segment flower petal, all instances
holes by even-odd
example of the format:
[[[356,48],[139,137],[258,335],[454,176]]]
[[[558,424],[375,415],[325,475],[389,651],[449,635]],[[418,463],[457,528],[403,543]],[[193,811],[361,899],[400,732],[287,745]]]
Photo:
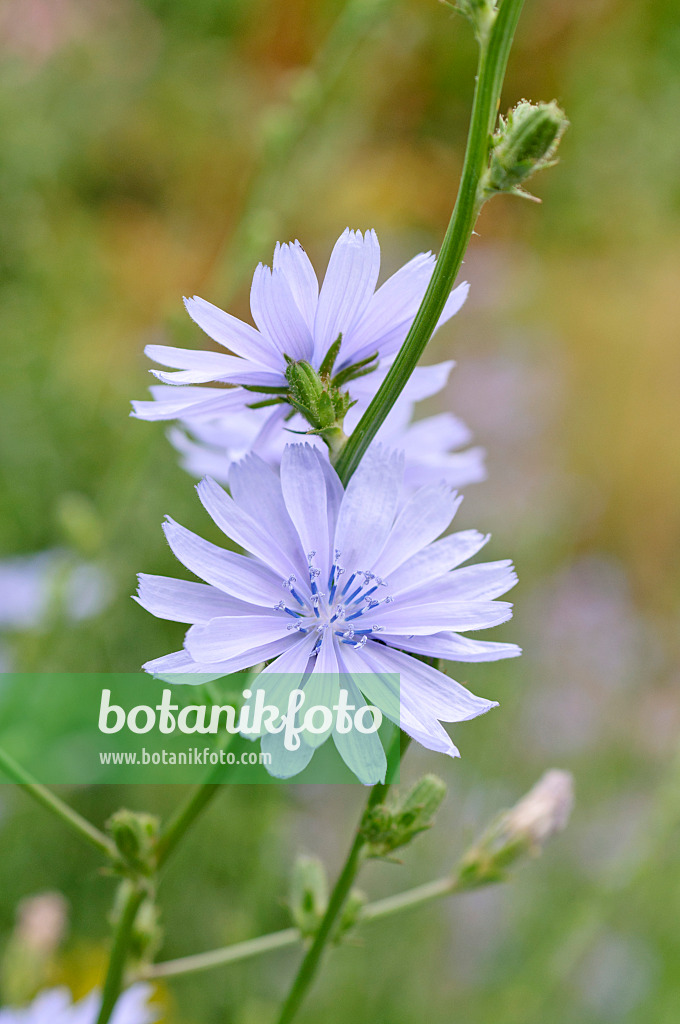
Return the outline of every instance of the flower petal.
[[[180,562],[202,579],[220,590],[253,606],[273,608],[282,597],[281,580],[265,565],[254,559],[221,548],[207,541],[168,518],[163,527],[166,538],[173,552]]]
[[[272,760],[266,766],[268,773],[277,778],[287,779],[296,776],[306,768],[313,756],[315,749],[302,740],[296,749],[290,750],[285,745],[285,733],[266,733],[261,740],[261,749],[264,754],[268,754]]]
[[[331,344],[336,341],[341,332],[344,337],[350,334],[355,324],[363,314],[374,292],[380,265],[380,249],[375,231],[367,231],[365,235],[347,228],[335,244],[320,292],[314,325],[314,355],[315,365],[319,365]],[[344,362],[344,355],[341,347],[341,358]]]
[[[280,352],[295,360],[311,360],[313,352],[312,334],[294,299],[286,279],[282,272],[276,269],[272,272],[269,267],[259,263],[254,275],[251,290],[251,309],[253,317],[259,329]]]
[[[492,627],[508,620],[512,613],[512,605],[506,602],[490,601],[463,601],[427,602],[423,600],[417,604],[412,601],[410,592],[403,604],[396,602],[375,607],[370,612],[370,621],[391,634],[416,635],[427,635],[445,630],[458,632]]]
[[[278,386],[286,383],[283,371],[276,371],[259,363],[216,352],[177,348],[163,345],[146,345],[145,354],[151,359],[164,365],[179,368],[179,372],[150,371],[157,377],[166,383],[171,385],[196,384],[219,381],[241,384],[268,386]]]
[[[404,340],[424,295],[435,265],[435,258],[432,253],[420,253],[399,269],[376,290],[364,313],[347,339],[347,348],[343,350],[343,360],[352,362],[364,358],[378,350],[382,356],[394,353]]]
[[[234,502],[245,513],[263,530],[266,535],[276,539],[277,546],[288,555],[294,566],[306,566],[306,560],[304,551],[283,497],[281,480],[269,465],[257,455],[251,454],[232,466],[229,478],[230,489]]]
[[[371,567],[378,576],[389,577],[390,573],[401,565],[417,552],[436,539],[450,524],[462,500],[447,485],[430,485],[422,488],[414,494],[401,510],[387,539],[383,552]]]
[[[487,476],[485,464],[486,451],[478,446],[462,452],[440,454],[425,447],[420,448],[420,455],[409,453],[410,443],[403,446],[406,451],[405,488],[415,488],[426,485],[434,478],[447,483],[452,487],[459,488],[485,480]]]
[[[214,340],[244,359],[256,362],[274,369],[285,370],[285,363],[278,348],[251,326],[245,323],[211,303],[197,296],[183,299],[189,315],[206,334]]]
[[[139,583],[138,595],[134,598],[142,607],[157,617],[174,621],[189,623],[205,622],[218,616],[252,614],[252,606],[227,595],[213,586],[177,579],[140,573],[138,577]]]
[[[310,707],[321,706],[331,710],[339,699],[340,671],[331,630],[325,630],[320,648],[313,663],[313,670],[304,685],[305,703],[300,711],[303,715]],[[328,737],[332,731],[332,724],[326,731],[317,733],[305,731],[304,736],[306,743],[314,748],[319,747]]]
[[[199,663],[209,665],[235,658],[247,657],[253,650],[276,641],[292,637],[284,615],[273,613],[269,615],[229,616],[215,618],[205,623],[199,623],[190,627],[185,638],[185,646],[191,657]],[[257,664],[260,659],[255,655],[246,663],[250,665]]]
[[[230,498],[222,488],[208,477],[197,485],[197,490],[202,503],[219,528],[229,537],[245,549],[258,557],[275,571],[285,576],[300,572],[299,562],[280,546],[278,535],[271,535],[266,528],[254,519]],[[302,580],[302,586],[306,585],[306,581]]]
[[[492,600],[506,593],[517,584],[517,577],[512,562],[507,560],[483,563],[455,570],[435,580],[424,583],[422,587],[409,591],[409,601],[415,604],[420,603],[468,601],[469,602]]]
[[[235,409],[243,409],[252,396],[241,388],[227,389],[190,387],[183,388],[155,386],[151,388],[155,401],[132,401],[133,411],[132,416],[149,421],[169,420],[177,418],[214,417],[230,413]]]
[[[442,672],[400,651],[373,643],[366,645],[366,659],[373,670],[400,674],[400,688],[402,704],[414,711],[421,711],[442,721],[455,722],[470,720],[497,706],[497,702],[478,697],[463,686]]]
[[[483,535],[475,530],[457,532],[431,544],[415,554],[389,575],[389,592],[393,597],[420,585],[427,581],[440,577],[475,555],[490,540],[490,535]]]
[[[303,555],[308,556],[314,550],[313,565],[321,570],[321,590],[328,576],[331,565],[329,554],[332,538],[329,534],[329,519],[326,492],[326,479],[320,461],[320,454],[309,445],[293,444],[285,446],[281,464],[281,489],[286,508],[299,537]]]
[[[383,642],[409,652],[461,662],[476,662],[495,661],[503,658],[519,656],[522,652],[519,646],[509,643],[481,641],[450,632],[444,632],[427,636],[399,637],[381,633],[380,638]]]
[[[374,785],[385,780],[387,768],[387,759],[378,732],[362,733],[353,727],[348,733],[342,733],[336,727],[333,731],[333,738],[336,748],[349,768],[364,785]],[[358,687],[349,675],[343,675],[342,686],[348,690],[348,703],[358,710],[367,705]]]
[[[373,446],[366,454],[349,482],[339,511],[334,546],[340,553],[341,562],[347,573],[367,569],[375,563],[385,543],[394,520],[403,476],[403,457],[397,453],[383,451],[379,446]]]
[[[242,656],[229,659],[223,662],[209,665],[201,664],[194,661],[185,649],[150,661],[143,665],[143,669],[155,677],[179,684],[199,685],[245,669],[282,654],[291,642],[291,638],[287,637],[248,651]]]
[[[454,288],[445,304],[444,309],[438,321],[436,329],[437,330],[461,309],[467,298],[470,286],[468,282],[463,282],[455,288]]]
[[[287,244],[277,244],[274,252],[273,267],[275,271],[280,270],[284,276],[294,299],[310,331],[313,331],[315,314],[318,301],[319,289],[317,277],[312,265],[304,249],[298,240]]]
[[[382,646],[369,642],[360,654],[349,647],[343,655],[346,665],[350,666],[356,680],[371,703],[380,708],[383,714],[425,747],[456,757],[459,753],[434,713],[426,713],[423,706],[407,692],[403,692],[399,674],[392,671],[382,660]]]
[[[472,436],[470,429],[464,422],[450,413],[445,412],[413,422],[409,427],[403,442],[406,451],[416,453],[424,451],[446,452],[469,443]]]

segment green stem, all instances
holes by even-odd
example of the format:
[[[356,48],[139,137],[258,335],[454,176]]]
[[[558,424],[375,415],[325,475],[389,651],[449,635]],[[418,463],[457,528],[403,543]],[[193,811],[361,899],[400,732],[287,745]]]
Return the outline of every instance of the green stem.
[[[467,145],[457,199],[432,277],[407,337],[387,375],[343,450],[335,465],[341,480],[346,485],[381,425],[409,379],[435,329],[460,268],[482,204],[479,186],[480,180],[488,162],[491,134],[496,120],[505,71],[514,34],[524,0],[502,0],[487,37],[481,41],[477,76]]]
[[[14,782],[20,786],[40,804],[58,817],[83,839],[107,856],[115,858],[116,852],[115,847],[103,833],[64,802],[47,788],[38,782],[8,755],[0,749],[0,770]]]
[[[271,951],[296,945],[301,941],[301,935],[297,928],[290,928],[272,933],[226,947],[168,961],[145,968],[140,976],[140,980],[153,980],[203,971],[252,958]]]
[[[158,841],[157,854],[157,868],[161,868],[195,820],[220,791],[220,783],[225,771],[225,766],[219,763],[208,775],[205,782],[196,787],[184,803],[180,806],[162,831]]]
[[[277,205],[281,206],[281,194],[287,180],[296,177],[286,172],[297,147],[320,121],[338,84],[346,79],[346,67],[362,43],[375,41],[379,31],[380,23],[396,0],[348,0],[310,66],[303,69],[291,88],[287,104],[283,108],[273,107],[269,115],[276,120],[276,131],[264,139],[256,171],[251,177],[235,230],[230,225],[227,239],[221,245],[203,277],[211,280],[211,286],[225,301],[240,283],[271,236],[275,215],[271,204],[272,196],[277,196]]]
[[[328,906],[312,944],[303,959],[285,1002],[277,1024],[288,1024],[295,1016],[317,973],[326,946],[362,863],[362,852],[366,841],[361,832],[360,826],[366,812],[384,800],[390,788],[390,782],[374,785],[369,795],[364,813],[357,829],[355,837],[343,867],[330,897]],[[410,742],[410,737],[403,733],[399,736],[401,760]]]
[[[218,949],[165,962],[146,968],[140,976],[141,980],[152,980],[200,972],[252,958],[276,950],[295,946],[301,942],[301,934],[297,928],[290,928]],[[385,918],[464,890],[456,874],[446,876],[383,899],[367,904],[361,911],[360,922]]]
[[[114,933],[113,942],[107,973],[103,988],[101,1008],[97,1019],[96,1024],[105,1024],[109,1021],[119,997],[123,986],[125,968],[133,929],[138,911],[147,894],[141,886],[134,886],[130,891],[124,905]]]

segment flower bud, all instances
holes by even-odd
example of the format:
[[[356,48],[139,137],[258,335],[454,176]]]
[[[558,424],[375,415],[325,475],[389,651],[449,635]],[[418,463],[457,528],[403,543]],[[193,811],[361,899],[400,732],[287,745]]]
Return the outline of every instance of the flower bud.
[[[328,891],[325,867],[319,858],[302,855],[297,858],[294,865],[291,883],[290,908],[292,918],[304,938],[315,934],[326,910],[328,898]]]
[[[553,157],[569,122],[555,101],[535,105],[523,100],[508,115],[507,120],[500,118],[500,126],[493,138],[489,167],[482,179],[481,186],[483,200],[500,191],[527,196],[519,186],[538,170],[555,164]]]
[[[539,852],[548,840],[567,825],[574,801],[572,776],[569,772],[553,769],[545,773],[532,789],[505,815],[504,824],[505,832],[509,839],[520,839],[526,843],[531,852]]]
[[[361,917],[361,913],[367,901],[365,894],[357,889],[352,889],[349,894],[343,908],[332,935],[332,941],[336,944],[341,943],[345,938],[357,925]]]
[[[392,806],[378,805],[367,812],[362,823],[362,832],[367,845],[367,857],[381,857],[387,855],[396,849],[409,843],[418,833],[431,827],[436,813],[446,793],[446,787],[442,780],[433,775],[426,775],[414,785],[404,798]]]
[[[156,868],[156,848],[159,829],[159,820],[154,816],[122,809],[112,816],[107,823],[107,829],[113,840],[119,855],[113,866],[115,872],[129,877],[152,876]]]
[[[483,836],[465,855],[459,867],[458,882],[460,888],[468,889],[504,879],[506,868],[526,854],[537,856],[551,837],[566,827],[573,805],[573,778],[570,773],[554,769],[545,773],[535,786],[512,808],[498,816]]]
[[[481,43],[487,36],[496,15],[496,9],[495,0],[456,0],[451,6],[464,15],[473,27],[477,38]]]

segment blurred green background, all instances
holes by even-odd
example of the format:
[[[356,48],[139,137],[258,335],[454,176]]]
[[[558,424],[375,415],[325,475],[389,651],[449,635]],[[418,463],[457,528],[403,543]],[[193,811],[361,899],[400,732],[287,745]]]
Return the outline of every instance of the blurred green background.
[[[426,361],[453,356],[458,362],[443,406],[463,416],[488,452],[489,482],[469,488],[458,523],[494,533],[489,555],[516,558],[520,578],[514,621],[493,635],[524,646],[520,661],[461,667],[456,677],[502,703],[499,710],[453,732],[463,758],[454,764],[420,750],[409,751],[404,776],[436,770],[451,787],[437,827],[406,851],[403,865],[370,865],[360,883],[374,897],[441,874],[490,815],[518,798],[548,766],[574,771],[578,804],[568,831],[508,885],[364,927],[358,942],[333,952],[300,1021],[452,1024],[597,1024],[611,1021],[674,1024],[680,1019],[680,919],[677,622],[680,546],[678,275],[680,267],[680,16],[673,0],[528,0],[509,67],[503,103],[557,98],[572,120],[557,166],[532,182],[542,207],[503,196],[486,206],[463,271],[473,286],[468,305],[434,340]],[[5,0],[0,7],[0,331],[1,335],[0,526],[3,558],[57,548],[62,559],[93,561],[107,573],[96,616],[74,621],[55,597],[28,628],[9,627],[2,641],[2,663],[23,670],[136,671],[143,661],[180,647],[183,627],[153,619],[130,600],[136,571],[176,572],[159,527],[164,513],[203,533],[207,521],[160,425],[128,419],[129,399],[144,397],[149,380],[143,345],[160,337],[204,348],[204,338],[183,313],[181,295],[197,293],[247,319],[249,275],[279,239],[300,238],[320,271],[344,226],[377,229],[386,271],[440,242],[455,194],[470,104],[476,50],[467,23],[433,0],[195,0]],[[290,861],[297,851],[316,852],[337,869],[363,797],[357,787],[226,789],[197,826],[167,872],[160,899],[167,934],[162,957],[178,956],[283,927]],[[51,889],[63,893],[69,904],[69,928],[50,975],[83,993],[100,980],[114,881],[100,877],[98,861],[18,791],[0,789],[0,951],[10,941],[19,900]],[[292,973],[296,956],[284,953],[168,984],[161,996],[172,1024],[266,1024]],[[81,789],[67,797],[99,824],[121,803],[167,814],[180,790]]]

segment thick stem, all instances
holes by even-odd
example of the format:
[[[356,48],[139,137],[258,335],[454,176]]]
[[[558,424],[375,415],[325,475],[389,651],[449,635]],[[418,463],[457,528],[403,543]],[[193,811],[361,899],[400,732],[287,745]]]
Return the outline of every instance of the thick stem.
[[[137,914],[146,894],[145,890],[140,886],[134,886],[130,891],[124,905],[114,933],[113,942],[107,973],[102,992],[102,1004],[96,1024],[106,1024],[110,1019],[122,990],[129,947]]]
[[[435,329],[460,268],[482,204],[479,185],[488,161],[491,136],[497,115],[503,80],[511,45],[524,0],[502,0],[489,35],[481,44],[473,106],[463,169],[457,199],[433,274],[421,304],[403,345],[382,384],[348,441],[336,463],[336,469],[344,485],[348,482],[378,430],[404,388]]]
[[[64,802],[47,788],[38,782],[7,754],[0,749],[0,770],[14,782],[22,787],[35,800],[65,823],[78,835],[108,857],[115,857],[116,853],[115,847],[103,833]]]
[[[300,966],[278,1020],[278,1024],[288,1024],[294,1018],[316,975],[326,946],[362,863],[362,852],[366,841],[362,835],[360,826],[366,812],[384,800],[390,788],[390,783],[386,782],[373,787],[371,791],[354,839],[346,860],[330,897],[327,909],[311,946],[305,955]],[[400,737],[400,760],[410,744],[410,737],[403,733]]]

